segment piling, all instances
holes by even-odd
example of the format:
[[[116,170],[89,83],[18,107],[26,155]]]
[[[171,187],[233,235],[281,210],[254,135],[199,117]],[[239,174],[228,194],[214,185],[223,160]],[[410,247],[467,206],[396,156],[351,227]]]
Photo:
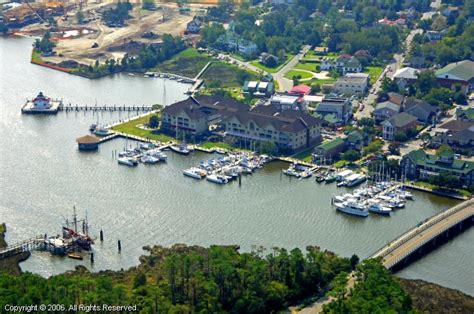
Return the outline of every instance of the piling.
[[[101,228],[100,233],[100,241],[103,242],[103,231]]]
[[[118,240],[118,251],[120,254],[121,250],[121,242],[122,241]]]
[[[239,173],[238,175],[239,187],[241,187],[241,183],[242,175]]]
[[[91,264],[94,264],[94,254],[92,251],[90,254],[90,260]]]

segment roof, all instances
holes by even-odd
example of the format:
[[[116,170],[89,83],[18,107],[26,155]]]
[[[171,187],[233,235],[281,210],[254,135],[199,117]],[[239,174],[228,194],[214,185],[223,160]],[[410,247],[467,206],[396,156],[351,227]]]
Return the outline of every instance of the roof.
[[[343,139],[339,138],[335,138],[335,139],[325,142],[321,144],[316,147],[317,150],[329,151],[334,149],[342,145],[345,145],[345,143]]]
[[[86,135],[76,139],[76,142],[79,144],[95,144],[99,142],[101,140],[97,137],[92,135]]]
[[[344,76],[338,78],[336,83],[343,83],[341,84],[353,83],[351,84],[357,83],[362,84],[367,83],[367,78],[363,77],[359,77],[355,76],[356,77],[350,76]]]
[[[420,149],[409,152],[404,158],[408,158],[415,164],[419,166],[429,166],[430,168],[434,168],[440,171],[453,171],[458,173],[462,173],[466,174],[474,170],[474,162],[463,160],[453,158],[451,162],[441,161],[441,156],[427,154],[424,150]]]
[[[443,78],[447,75],[453,76],[463,81],[467,81],[471,80],[474,76],[474,61],[465,60],[463,61],[457,62],[446,65],[445,67],[436,71],[435,74],[438,78]]]
[[[411,114],[422,120],[424,120],[428,119],[430,115],[435,114],[438,110],[437,108],[433,106],[426,102],[426,101],[413,98],[408,98],[405,102],[405,110],[406,112]]]
[[[345,67],[350,67],[354,68],[362,66],[361,65],[360,61],[355,57],[351,57],[345,64]]]
[[[450,136],[450,139],[457,141],[474,141],[474,126],[472,126],[468,128],[455,133]]]
[[[362,141],[364,138],[363,134],[360,132],[356,130],[348,134],[347,139],[350,142],[355,142]]]
[[[440,129],[444,129],[448,130],[452,132],[458,132],[462,130],[466,129],[472,126],[474,126],[474,122],[465,121],[457,120],[452,120],[443,124],[438,127]]]
[[[304,98],[305,101],[310,102],[322,102],[322,101],[324,97],[325,96],[319,95],[305,95]]]
[[[258,82],[256,81],[250,81],[247,86],[249,87],[247,88],[256,88],[258,84]]]
[[[387,94],[389,98],[389,101],[398,105],[401,106],[404,100],[404,96],[398,93],[392,92],[390,92]]]
[[[389,119],[384,121],[383,123],[389,123],[393,126],[397,128],[402,128],[416,121],[417,121],[417,117],[414,116],[405,112],[403,112],[395,115]]]
[[[409,67],[405,67],[398,70],[397,70],[393,76],[393,79],[401,79],[416,80],[417,78],[417,73],[419,73],[419,70],[414,68]]]
[[[464,118],[464,117],[468,119],[469,120],[474,120],[474,108],[470,107],[472,108],[463,109],[459,108],[456,110],[456,114],[458,118]]]
[[[394,103],[390,101],[386,101],[377,104],[375,110],[383,110],[388,109],[397,113],[400,111],[400,106],[395,103]]]
[[[294,87],[290,89],[289,93],[292,94],[301,94],[306,95],[310,93],[311,89],[311,87],[304,84],[299,84],[301,85],[292,86]]]

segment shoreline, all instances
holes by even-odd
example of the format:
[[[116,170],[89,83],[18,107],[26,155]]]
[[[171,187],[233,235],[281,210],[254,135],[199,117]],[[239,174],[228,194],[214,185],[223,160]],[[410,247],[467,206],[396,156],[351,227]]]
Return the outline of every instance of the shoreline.
[[[0,258],[0,270],[13,275],[17,276],[22,274],[22,269],[21,271],[20,263],[26,260],[31,256],[31,252],[23,252],[4,258]],[[0,226],[0,249],[9,246],[5,240],[5,236],[7,231],[6,224],[2,223]]]

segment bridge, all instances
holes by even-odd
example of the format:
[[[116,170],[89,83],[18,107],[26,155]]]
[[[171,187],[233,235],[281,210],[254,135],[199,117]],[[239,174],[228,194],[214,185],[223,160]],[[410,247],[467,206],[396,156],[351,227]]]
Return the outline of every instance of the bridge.
[[[36,236],[38,237],[28,239],[14,244],[1,249],[0,250],[0,259],[15,255],[24,252],[30,252],[30,251],[38,248],[44,246],[45,241],[44,236]]]
[[[382,258],[382,263],[386,268],[394,270],[400,269],[406,265],[412,260],[424,254],[462,230],[471,226],[474,221],[474,199],[470,199],[451,208],[427,219],[410,230],[406,232],[379,250],[368,258]]]

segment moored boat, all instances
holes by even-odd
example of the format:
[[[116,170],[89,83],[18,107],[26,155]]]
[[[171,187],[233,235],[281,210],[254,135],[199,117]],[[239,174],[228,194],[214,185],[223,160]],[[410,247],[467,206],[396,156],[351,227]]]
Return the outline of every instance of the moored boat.
[[[372,203],[367,207],[368,211],[379,214],[384,215],[390,215],[390,214],[392,210],[391,208],[387,207],[384,206],[379,203]]]
[[[183,175],[196,179],[203,179],[206,175],[205,171],[199,168],[194,167],[192,168],[191,168],[183,170]]]
[[[70,258],[79,260],[83,260],[83,256],[76,252],[71,252],[66,255]]]
[[[227,184],[229,181],[228,177],[223,175],[215,174],[213,174],[206,177],[206,179],[210,182],[216,183],[219,184]]]
[[[361,205],[354,202],[345,202],[341,204],[337,202],[336,208],[338,211],[355,216],[362,217],[366,217],[370,214],[365,210],[365,207]],[[338,205],[342,205],[343,206],[338,206]]]
[[[191,150],[190,149],[188,145],[184,144],[180,144],[178,145],[171,145],[170,148],[173,151],[180,154],[187,155],[189,154]]]

